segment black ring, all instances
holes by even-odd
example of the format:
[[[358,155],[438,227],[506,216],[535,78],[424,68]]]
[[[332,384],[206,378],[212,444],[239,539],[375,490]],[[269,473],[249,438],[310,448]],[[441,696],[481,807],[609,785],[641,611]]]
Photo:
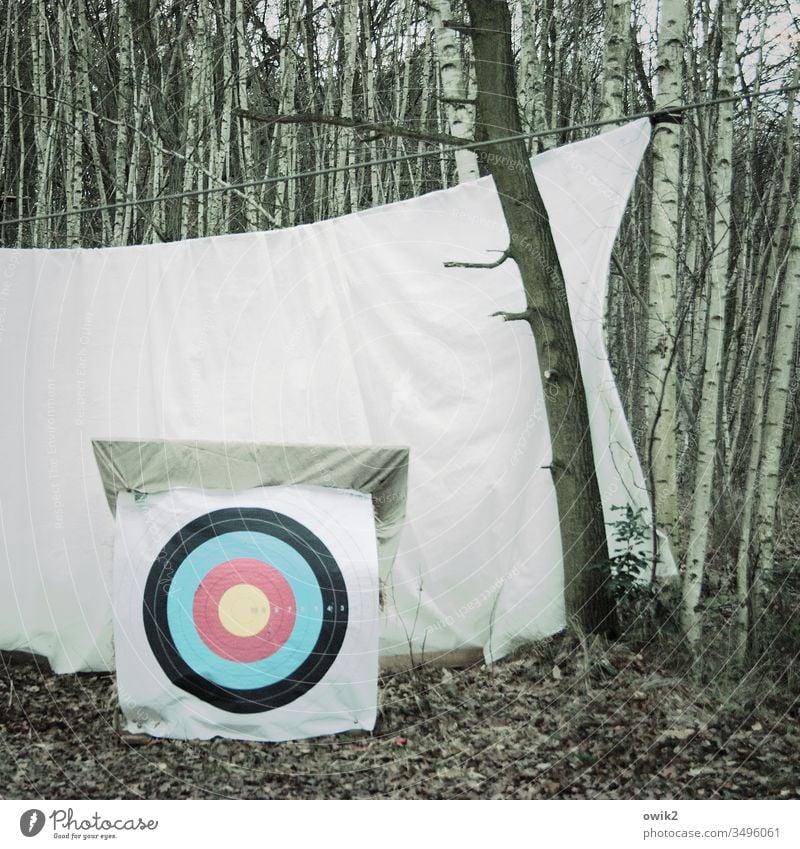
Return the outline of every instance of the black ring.
[[[174,685],[196,697],[223,710],[235,713],[258,713],[281,707],[301,697],[319,682],[331,667],[343,643],[348,623],[348,598],[344,578],[333,556],[321,540],[301,523],[280,513],[260,508],[224,508],[198,517],[179,530],[162,549],[150,570],[144,591],[143,612],[146,635],[156,660]],[[167,618],[167,602],[172,581],[186,558],[201,544],[218,536],[237,531],[245,531],[270,535],[293,547],[308,563],[317,581],[322,597],[322,625],[318,639],[311,653],[290,676],[261,688],[251,689],[235,689],[223,687],[206,679],[191,668],[177,651]]]

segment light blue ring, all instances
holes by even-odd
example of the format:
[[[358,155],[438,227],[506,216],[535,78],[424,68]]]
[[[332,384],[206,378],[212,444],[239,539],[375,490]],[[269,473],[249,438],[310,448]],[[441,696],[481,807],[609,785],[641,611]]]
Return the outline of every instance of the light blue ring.
[[[270,685],[291,675],[312,652],[321,632],[323,617],[322,595],[311,567],[295,548],[276,538],[259,532],[237,531],[217,536],[195,548],[181,563],[172,581],[167,601],[167,619],[176,650],[188,665],[199,675],[220,686],[235,689],[255,689]],[[235,662],[219,656],[204,643],[198,632],[193,619],[193,604],[196,591],[207,574],[218,565],[237,558],[249,558],[265,561],[280,571],[291,587],[295,600],[295,625],[287,641],[272,655],[256,662]]]

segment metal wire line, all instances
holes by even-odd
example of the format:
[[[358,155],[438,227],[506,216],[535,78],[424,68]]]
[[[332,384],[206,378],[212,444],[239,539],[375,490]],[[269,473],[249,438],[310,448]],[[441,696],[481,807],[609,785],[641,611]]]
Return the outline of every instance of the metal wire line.
[[[800,85],[788,85],[779,88],[733,95],[629,115],[507,136],[497,139],[474,142],[467,141],[462,145],[441,145],[437,149],[371,160],[351,165],[333,166],[281,176],[276,176],[213,187],[132,200],[126,200],[102,205],[11,219],[0,219],[0,226],[14,225],[49,220],[74,215],[80,215],[194,197],[216,193],[333,174],[366,167],[400,163],[462,150],[478,150],[514,141],[534,139],[573,131],[627,123],[644,118],[664,117],[674,116],[689,111],[725,103],[743,101],[800,90]]]

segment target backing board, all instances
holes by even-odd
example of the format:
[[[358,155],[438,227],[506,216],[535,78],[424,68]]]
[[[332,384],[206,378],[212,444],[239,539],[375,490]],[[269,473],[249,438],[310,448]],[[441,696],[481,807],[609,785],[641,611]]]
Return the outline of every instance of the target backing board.
[[[377,544],[371,497],[359,492],[312,486],[285,486],[233,492],[176,489],[149,495],[121,492],[118,499],[114,551],[114,640],[119,696],[128,731],[162,737],[205,739],[213,737],[281,741],[374,727],[376,717],[379,621]]]

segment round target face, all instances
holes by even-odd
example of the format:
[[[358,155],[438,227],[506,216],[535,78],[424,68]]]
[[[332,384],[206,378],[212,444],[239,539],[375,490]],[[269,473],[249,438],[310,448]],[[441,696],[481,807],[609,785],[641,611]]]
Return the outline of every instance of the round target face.
[[[322,679],[336,658],[345,637],[349,615],[346,585],[338,565],[324,543],[304,525],[283,514],[260,508],[226,508],[200,516],[181,528],[162,549],[150,570],[145,587],[143,606],[145,632],[156,660],[175,686],[221,709],[238,713],[257,713],[281,707],[304,695]]]

